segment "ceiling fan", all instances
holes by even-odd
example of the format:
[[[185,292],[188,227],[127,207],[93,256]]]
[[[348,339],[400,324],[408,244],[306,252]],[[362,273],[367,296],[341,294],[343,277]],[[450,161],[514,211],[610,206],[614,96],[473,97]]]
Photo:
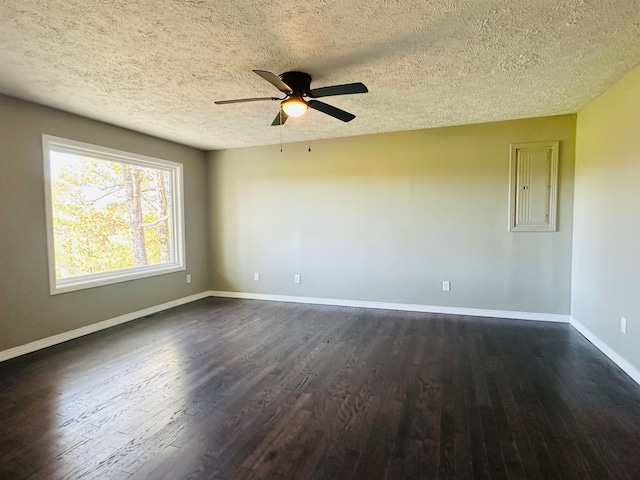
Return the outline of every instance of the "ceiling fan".
[[[260,101],[281,101],[280,111],[272,123],[271,126],[279,126],[284,124],[288,117],[300,117],[310,108],[317,110],[344,122],[348,122],[354,119],[355,115],[316,99],[322,97],[362,93],[367,93],[369,89],[362,83],[358,82],[311,89],[310,86],[312,78],[308,73],[294,71],[284,72],[278,76],[271,72],[262,70],[252,70],[257,74],[269,82],[285,94],[285,98],[273,97],[259,97],[217,101],[213,103],[220,105],[224,104]],[[305,96],[311,98],[311,100],[305,100]]]

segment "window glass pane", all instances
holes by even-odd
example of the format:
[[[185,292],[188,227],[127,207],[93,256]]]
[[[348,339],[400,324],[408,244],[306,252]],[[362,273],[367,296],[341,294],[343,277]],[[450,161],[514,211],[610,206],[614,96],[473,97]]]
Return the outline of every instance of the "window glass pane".
[[[51,151],[51,187],[53,211],[56,278],[98,273],[135,267],[173,262],[173,255],[170,222],[170,172],[98,159],[57,151]]]

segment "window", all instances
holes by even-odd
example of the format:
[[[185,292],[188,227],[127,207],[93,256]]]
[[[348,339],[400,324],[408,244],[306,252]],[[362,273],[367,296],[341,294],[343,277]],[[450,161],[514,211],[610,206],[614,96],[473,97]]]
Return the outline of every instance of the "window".
[[[182,194],[182,164],[171,162],[50,136],[43,134],[43,146],[50,285],[50,294],[55,294],[184,270],[184,240]]]

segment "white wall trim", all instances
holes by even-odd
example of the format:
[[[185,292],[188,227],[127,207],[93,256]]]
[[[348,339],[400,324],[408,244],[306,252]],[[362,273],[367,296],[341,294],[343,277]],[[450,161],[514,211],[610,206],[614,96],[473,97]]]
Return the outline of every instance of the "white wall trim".
[[[210,291],[210,295],[216,297],[247,299],[327,305],[404,311],[485,317],[539,321],[569,323],[569,315],[542,313],[482,309],[458,307],[436,306],[413,304],[393,303],[337,299],[292,296],[224,291]]]
[[[0,352],[0,362],[61,343],[93,333],[124,323],[134,320],[178,306],[211,296],[210,292],[206,291],[201,293],[178,299],[158,305],[103,321],[46,338]]]
[[[4,361],[112,327],[178,306],[208,297],[247,299],[312,304],[406,311],[497,318],[565,323],[569,323],[573,327],[632,378],[636,383],[640,384],[640,371],[623,358],[580,322],[572,316],[559,314],[480,309],[472,308],[423,305],[322,298],[279,295],[211,290],[196,294],[130,313],[16,347],[0,352],[0,362]]]
[[[279,295],[211,290],[178,299],[155,306],[123,315],[16,347],[0,352],[0,362],[23,355],[134,320],[178,306],[211,296],[216,297],[261,300],[272,301],[379,309],[483,317],[538,321],[568,323],[570,319],[569,315],[542,313],[479,309],[473,308],[423,305],[323,298]],[[571,319],[571,324],[575,327],[640,384],[640,373],[600,341],[612,354],[607,353],[598,343],[591,338],[592,334],[587,335],[574,324],[575,319]],[[635,373],[631,374],[628,368]]]
[[[633,379],[637,383],[640,385],[640,371],[623,358],[579,321],[573,317],[570,317],[570,324],[597,348]]]

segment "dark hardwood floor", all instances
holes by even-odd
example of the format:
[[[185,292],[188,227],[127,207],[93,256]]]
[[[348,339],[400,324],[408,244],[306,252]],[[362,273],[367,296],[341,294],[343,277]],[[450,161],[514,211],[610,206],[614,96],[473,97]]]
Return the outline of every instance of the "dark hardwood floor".
[[[640,388],[569,325],[375,310],[209,298],[0,364],[0,479],[12,479],[300,479],[640,479]]]

